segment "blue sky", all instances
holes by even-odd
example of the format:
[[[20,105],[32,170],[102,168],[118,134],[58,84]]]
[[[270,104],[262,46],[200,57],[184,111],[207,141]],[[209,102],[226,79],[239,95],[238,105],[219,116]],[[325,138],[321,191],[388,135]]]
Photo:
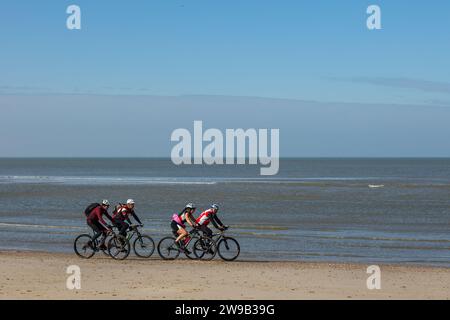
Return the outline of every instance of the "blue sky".
[[[57,103],[70,105],[70,95],[93,96],[126,95],[130,99],[122,104],[133,107],[137,96],[214,96],[209,112],[214,113],[215,104],[223,106],[219,97],[240,96],[277,98],[266,102],[275,109],[286,99],[318,102],[314,107],[323,111],[324,122],[313,116],[317,128],[327,122],[331,134],[346,131],[342,141],[327,141],[322,135],[285,137],[282,155],[319,156],[450,156],[450,146],[440,139],[450,134],[441,120],[450,106],[450,2],[446,0],[422,1],[355,1],[291,1],[137,0],[129,1],[45,0],[41,1],[3,0],[0,5],[0,98],[0,109],[23,108],[31,118],[37,117],[44,122],[55,116],[49,110]],[[3,148],[0,156],[19,155],[68,155],[62,140],[50,145],[50,124],[40,127],[41,136],[24,128],[11,125],[0,140]],[[345,148],[351,144],[365,146],[359,121],[366,122],[379,104],[382,114],[374,114],[375,118],[389,119],[389,108],[393,108],[388,133],[378,130],[370,131],[373,147],[358,149]],[[340,109],[343,103],[350,108],[367,108],[367,113],[354,118],[351,112],[344,123],[325,120],[330,103]],[[176,111],[161,120],[168,130],[161,136],[154,153],[144,152],[130,156],[164,156],[170,153],[167,135],[172,129],[170,115],[178,122]],[[83,150],[89,136],[82,136],[64,119],[54,119],[66,125],[65,134],[70,135],[73,143],[80,143],[76,156],[91,155],[95,145]],[[366,8],[372,4],[380,5],[382,12],[382,30],[370,31],[366,28]],[[72,4],[80,5],[82,14],[82,30],[73,31],[66,28],[66,7]],[[96,109],[97,99],[82,98],[83,103],[90,106],[85,118],[101,117],[104,110]],[[248,111],[241,126],[254,127],[272,124],[266,119],[256,122]],[[295,126],[291,119],[277,118],[275,125],[293,133]],[[407,132],[412,136],[407,148],[394,138],[396,131],[400,136]],[[235,126],[235,122],[215,123],[208,113],[209,127]],[[36,150],[24,148],[34,140],[47,146]],[[396,105],[420,107],[409,115],[408,109],[394,109]],[[150,112],[144,112],[141,105],[136,110],[136,117],[149,117]],[[282,113],[289,117],[303,117],[302,111]],[[135,136],[117,138],[123,142],[135,141]],[[296,144],[303,139],[309,140],[298,150]],[[247,101],[238,99],[233,102],[242,107]],[[21,119],[21,112],[15,110],[13,119]],[[58,99],[59,95],[67,95],[66,103]],[[150,108],[159,100],[149,99]],[[38,108],[30,109],[24,100]],[[423,141],[424,145],[414,145],[414,141]],[[187,98],[184,103],[197,103]],[[360,135],[360,140],[355,142],[353,137]],[[412,130],[418,125],[422,130]]]
[[[430,100],[450,101],[448,90],[431,92],[414,87],[389,85],[392,80],[434,82],[438,86],[450,86],[449,60],[450,52],[450,2],[435,0],[432,5],[425,1],[225,1],[198,0],[190,1],[173,0],[117,1],[2,1],[0,17],[0,36],[2,49],[0,53],[0,84],[3,92],[28,92],[174,95],[187,94],[240,95],[328,101],[400,103],[426,103]],[[70,31],[65,28],[66,8],[70,4],[80,5],[82,12],[82,30]],[[366,27],[366,7],[371,4],[378,4],[382,10],[382,31],[369,31]]]

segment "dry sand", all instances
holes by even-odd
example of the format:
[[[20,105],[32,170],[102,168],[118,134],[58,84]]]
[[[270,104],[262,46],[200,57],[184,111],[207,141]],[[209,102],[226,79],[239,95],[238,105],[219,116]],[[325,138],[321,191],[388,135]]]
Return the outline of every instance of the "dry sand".
[[[450,299],[450,269],[444,268],[381,265],[381,290],[368,290],[366,284],[368,276],[366,272],[367,265],[288,262],[232,262],[214,261],[208,262],[183,260],[171,261],[164,261],[157,259],[143,260],[131,256],[125,261],[114,261],[99,254],[89,260],[80,259],[73,254],[57,254],[30,252],[0,252],[0,299],[276,299]],[[81,290],[66,289],[67,269],[69,265],[78,265],[81,269]]]

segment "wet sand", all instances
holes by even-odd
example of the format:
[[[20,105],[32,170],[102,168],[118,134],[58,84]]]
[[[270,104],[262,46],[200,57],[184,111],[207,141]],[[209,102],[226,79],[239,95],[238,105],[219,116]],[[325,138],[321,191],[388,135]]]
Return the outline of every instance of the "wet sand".
[[[368,265],[289,262],[225,262],[217,260],[209,262],[180,259],[175,261],[164,261],[155,258],[144,260],[130,256],[126,261],[115,261],[99,254],[89,260],[83,260],[72,254],[63,254],[32,252],[0,252],[0,299],[276,299],[450,299],[450,269],[445,268],[381,265],[381,290],[367,290],[366,280],[370,276],[366,272]],[[81,289],[68,290],[66,286],[67,268],[71,265],[78,265],[81,271]]]

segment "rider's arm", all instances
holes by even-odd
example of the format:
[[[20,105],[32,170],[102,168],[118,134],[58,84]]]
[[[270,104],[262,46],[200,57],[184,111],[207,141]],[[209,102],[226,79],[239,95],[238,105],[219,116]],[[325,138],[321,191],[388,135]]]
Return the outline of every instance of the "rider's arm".
[[[103,214],[101,210],[96,210],[96,212],[95,213],[97,217],[99,222],[105,227],[109,226],[108,225],[104,220],[102,216]]]
[[[194,220],[192,214],[186,214],[186,219],[190,226],[191,224],[191,227],[194,227],[196,225],[195,218]]]
[[[128,217],[130,216],[126,216],[125,221],[130,225],[132,225],[132,222],[130,218]]]
[[[108,219],[112,223],[114,224],[113,218],[109,215],[109,213],[105,210],[104,214]]]
[[[142,223],[134,211],[134,209],[131,213],[133,217],[138,223],[142,225]]]
[[[217,214],[214,214],[211,219],[211,221],[215,228],[219,229],[224,228],[224,226],[220,219],[218,218]]]

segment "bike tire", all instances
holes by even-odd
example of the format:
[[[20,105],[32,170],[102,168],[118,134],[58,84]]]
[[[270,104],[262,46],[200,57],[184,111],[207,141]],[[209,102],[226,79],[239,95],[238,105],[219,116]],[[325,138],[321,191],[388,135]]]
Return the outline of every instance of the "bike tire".
[[[217,244],[217,251],[219,255],[223,260],[228,261],[233,261],[239,256],[240,252],[240,246],[237,240],[231,237],[223,237]],[[230,250],[230,249],[233,245],[235,249],[235,252],[231,252],[231,256],[225,255],[225,250],[231,251]]]
[[[158,253],[163,260],[175,260],[180,255],[180,251],[176,244],[175,243],[176,238],[168,236],[169,237],[162,238],[159,242],[157,247]],[[173,252],[173,256],[171,255]]]
[[[210,261],[211,260],[216,256],[217,252],[217,247],[214,240],[211,239],[208,244],[205,243],[203,238],[199,238],[194,244],[193,248],[195,256],[198,258],[196,259],[201,259],[206,261]]]
[[[86,259],[88,259],[95,255],[96,250],[92,247],[93,246],[88,244],[89,242],[93,243],[92,237],[88,234],[82,234],[78,236],[77,236],[75,240],[74,241],[74,250],[77,255],[81,258]],[[88,251],[85,249],[89,249]],[[80,248],[77,247],[80,246]]]
[[[140,235],[142,236],[136,238],[133,243],[133,250],[136,255],[137,256],[141,258],[147,258],[151,257],[155,250],[155,245],[154,241],[150,236],[146,235]],[[135,249],[138,247],[143,248],[143,244],[142,240],[144,239],[148,240],[147,241],[145,245],[149,246],[149,250],[144,254]]]
[[[190,253],[189,253],[185,251],[184,253],[187,258],[191,260],[196,260],[199,258],[195,255],[194,250],[194,246],[195,242],[200,238],[198,236],[194,236],[190,241],[187,247],[187,248]]]
[[[120,235],[111,238],[108,243],[108,252],[111,257],[116,260],[123,260],[127,258],[129,256],[131,249],[129,241],[124,237]]]

